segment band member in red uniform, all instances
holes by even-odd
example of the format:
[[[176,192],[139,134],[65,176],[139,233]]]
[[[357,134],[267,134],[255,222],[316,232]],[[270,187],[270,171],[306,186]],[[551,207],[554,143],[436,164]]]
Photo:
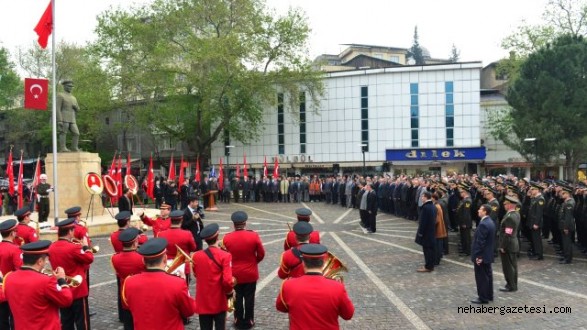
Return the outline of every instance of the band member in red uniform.
[[[142,222],[148,226],[152,227],[154,237],[158,237],[159,233],[170,228],[171,222],[169,217],[171,206],[167,204],[163,203],[160,206],[160,215],[153,219],[147,216],[142,211],[139,215]]]
[[[309,237],[313,230],[312,226],[308,222],[300,221],[293,226],[293,231],[296,236],[296,241],[297,247],[294,247],[289,250],[282,253],[278,275],[280,279],[294,278],[302,276],[305,274],[301,254],[299,250],[300,246],[309,242]]]
[[[29,243],[33,242],[38,241],[38,237],[35,229],[29,226],[31,212],[28,206],[26,206],[16,211],[14,214],[17,218],[19,222],[17,229],[16,237],[14,241],[18,246]]]
[[[237,329],[249,329],[254,326],[254,304],[255,300],[256,284],[259,278],[258,265],[263,259],[265,255],[265,251],[259,235],[255,232],[250,230],[246,230],[247,213],[240,211],[232,213],[231,219],[234,225],[234,231],[225,235],[222,241],[224,247],[232,256],[232,271],[237,283],[234,288],[236,296],[234,309],[235,325]]]
[[[208,245],[207,249],[198,251],[192,255],[194,275],[196,279],[196,300],[197,304],[195,313],[199,314],[200,329],[205,330],[212,330],[215,324],[215,329],[225,329],[226,317],[226,313],[228,309],[228,298],[234,294],[234,280],[232,275],[231,262],[232,259],[231,254],[219,248],[219,239],[218,241],[219,228],[218,224],[213,223],[204,227],[200,234],[202,238]]]
[[[0,232],[2,236],[2,242],[0,242],[0,273],[5,274],[18,270],[22,266],[21,251],[19,247],[14,242],[15,237],[16,237],[17,221],[12,219],[0,223]],[[8,302],[0,302],[0,329],[14,329],[14,326]]]
[[[289,313],[290,330],[305,329],[339,329],[338,316],[350,321],[354,313],[354,306],[347,293],[343,283],[323,277],[321,272],[327,251],[325,246],[318,244],[304,244],[300,248],[306,273],[304,276],[283,281],[280,291],[276,300],[276,307],[278,311]]]
[[[93,247],[91,239],[89,235],[88,228],[85,226],[80,224],[81,220],[81,207],[75,206],[65,210],[68,218],[73,218],[75,222],[74,238],[80,242],[85,238],[87,239],[88,246]]]
[[[139,330],[163,329],[168,330],[184,330],[183,319],[192,316],[196,307],[194,299],[190,297],[185,280],[177,276],[168,274],[164,271],[167,259],[166,252],[167,241],[163,238],[154,238],[149,240],[138,249],[138,253],[142,255],[146,268],[141,274],[129,276],[123,284],[122,294],[123,304],[130,309],[134,322],[134,329]]]
[[[127,211],[123,211],[116,214],[115,218],[117,222],[119,229],[110,235],[110,241],[114,249],[115,253],[121,252],[123,249],[123,244],[119,239],[119,235],[126,229],[130,227],[130,220],[131,214]],[[138,244],[141,245],[148,240],[147,236],[140,232],[138,238]]]
[[[74,329],[74,325],[77,330],[86,330],[91,328],[90,323],[88,302],[89,288],[87,284],[87,270],[94,260],[94,256],[88,244],[87,238],[84,238],[81,243],[71,242],[74,237],[75,225],[75,218],[71,218],[60,221],[56,224],[58,228],[58,240],[50,246],[49,250],[50,260],[52,268],[62,267],[67,275],[72,277],[79,275],[83,278],[82,284],[72,289],[73,298],[73,302],[69,308],[61,308],[61,318],[64,329]]]
[[[118,298],[120,310],[119,311],[119,319],[123,322],[125,330],[130,330],[134,329],[132,315],[129,310],[122,305],[121,293],[124,281],[128,276],[139,274],[145,270],[143,258],[140,254],[136,252],[139,245],[140,232],[137,228],[131,227],[122,231],[118,237],[123,247],[122,251],[115,254],[111,257],[111,263],[117,277],[118,291]]]
[[[196,244],[190,231],[181,229],[181,224],[183,220],[184,211],[179,210],[175,210],[170,213],[171,223],[171,228],[160,233],[158,237],[165,238],[168,243],[167,250],[167,259],[172,260],[175,258],[178,252],[176,245],[180,247],[185,252],[189,254],[196,251]],[[187,285],[189,285],[190,281],[190,269],[189,264],[187,261],[184,270]]]
[[[297,216],[298,222],[301,221],[309,222],[312,211],[306,208],[299,208],[295,211]],[[286,251],[293,247],[297,246],[297,243],[294,232],[290,230],[287,235],[284,244],[284,251]],[[309,243],[320,244],[320,235],[318,231],[314,231],[310,234]]]
[[[51,242],[47,240],[43,240],[32,243],[26,244],[21,247],[23,256],[23,265],[21,269],[7,274],[4,279],[4,292],[12,310],[16,330],[62,330],[58,309],[65,308],[72,304],[72,292],[66,283],[64,268],[56,267],[53,276],[48,276],[40,272],[48,265],[48,255]]]

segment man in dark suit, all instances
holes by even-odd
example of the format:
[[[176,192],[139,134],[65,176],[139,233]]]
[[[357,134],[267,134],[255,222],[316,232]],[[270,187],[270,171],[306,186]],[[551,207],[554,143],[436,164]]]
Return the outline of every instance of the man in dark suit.
[[[133,208],[134,204],[133,198],[133,194],[128,188],[124,188],[123,191],[123,196],[119,199],[118,204],[118,206],[119,212],[128,211],[129,211],[132,216],[133,212]]]
[[[425,260],[425,266],[417,270],[417,272],[432,272],[434,269],[436,240],[436,209],[431,199],[431,193],[428,191],[423,191],[421,197],[423,203],[419,215],[419,224],[416,236],[415,242],[423,247],[423,251]]]
[[[376,218],[378,210],[377,201],[377,194],[373,188],[371,183],[367,183],[365,187],[366,192],[367,196],[367,220],[366,227],[369,233],[376,233]]]
[[[496,230],[494,222],[489,215],[492,210],[490,204],[482,204],[478,211],[479,218],[481,219],[474,235],[471,252],[471,259],[474,265],[475,276],[478,298],[470,303],[479,304],[486,304],[490,301],[493,301],[493,288],[492,265],[494,258],[493,247],[495,243],[495,232]]]
[[[188,204],[184,211],[183,220],[181,224],[181,229],[189,230],[192,234],[196,243],[196,250],[201,250],[203,245],[202,240],[200,236],[201,231],[204,226],[203,224],[204,212],[203,208],[199,204],[199,199],[197,195],[192,195],[188,197]]]

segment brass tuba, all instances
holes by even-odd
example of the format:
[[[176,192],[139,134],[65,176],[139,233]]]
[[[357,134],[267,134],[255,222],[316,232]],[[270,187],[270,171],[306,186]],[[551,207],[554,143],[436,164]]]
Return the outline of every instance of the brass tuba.
[[[328,255],[326,259],[322,268],[322,273],[324,277],[332,279],[341,282],[345,282],[341,272],[348,272],[347,268],[335,255],[330,252],[327,252]]]

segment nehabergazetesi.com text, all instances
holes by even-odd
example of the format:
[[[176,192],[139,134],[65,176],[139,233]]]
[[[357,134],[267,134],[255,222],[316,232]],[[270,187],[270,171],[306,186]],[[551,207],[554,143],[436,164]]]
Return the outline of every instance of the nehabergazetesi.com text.
[[[462,314],[498,314],[502,315],[511,314],[571,314],[571,307],[565,306],[547,308],[546,305],[540,306],[526,306],[528,305],[520,306],[484,306],[486,305],[476,306],[471,305],[463,307],[458,307],[457,313]]]

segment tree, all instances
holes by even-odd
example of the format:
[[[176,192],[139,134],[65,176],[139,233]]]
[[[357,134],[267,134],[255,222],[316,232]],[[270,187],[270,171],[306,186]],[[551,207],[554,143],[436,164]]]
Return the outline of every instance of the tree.
[[[460,57],[460,52],[456,47],[454,44],[452,46],[451,53],[449,57],[449,61],[452,63],[456,63],[459,61]]]
[[[547,160],[558,159],[562,154],[565,158],[566,178],[574,178],[573,169],[577,168],[579,160],[587,155],[585,140],[587,136],[587,127],[584,123],[587,118],[587,109],[584,105],[587,101],[587,43],[583,37],[569,34],[562,36],[531,54],[520,67],[519,75],[508,90],[507,101],[512,108],[509,121],[513,138],[501,136],[506,144],[525,155],[533,154],[535,146],[538,159]],[[537,146],[522,142],[524,138],[537,138]]]
[[[289,95],[290,110],[295,111],[300,90],[307,92],[312,99],[312,104],[317,107],[322,93],[321,74],[313,70],[307,54],[307,41],[310,30],[305,16],[300,10],[292,9],[283,17],[274,17],[266,10],[263,2],[258,0],[225,1],[221,0],[157,0],[150,5],[129,10],[109,10],[98,17],[97,37],[93,50],[95,54],[105,59],[109,74],[116,82],[116,97],[121,100],[140,100],[144,103],[131,112],[137,122],[154,131],[165,133],[176,141],[184,142],[196,154],[209,155],[212,142],[228,134],[233,141],[247,142],[257,138],[262,126],[264,109],[276,103],[276,95],[279,90]]]
[[[22,86],[18,75],[15,70],[14,65],[9,59],[9,52],[4,47],[0,47],[0,110],[4,110],[13,108],[18,97],[22,92]]]
[[[408,50],[408,55],[414,60],[416,65],[421,65],[425,64],[425,61],[423,55],[423,51],[419,43],[418,29],[415,25],[413,39],[413,43],[412,47]]]

